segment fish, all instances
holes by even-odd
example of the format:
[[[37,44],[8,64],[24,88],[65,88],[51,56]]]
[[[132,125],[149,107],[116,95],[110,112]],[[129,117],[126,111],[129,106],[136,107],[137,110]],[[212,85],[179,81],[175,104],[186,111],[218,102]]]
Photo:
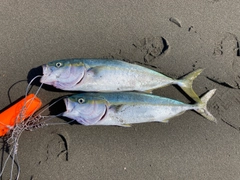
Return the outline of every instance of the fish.
[[[207,119],[211,121],[216,122],[216,118],[207,110],[207,102],[214,94],[217,89],[213,89],[208,92],[201,98],[201,102],[193,104],[188,104],[172,99],[155,95],[138,92],[114,92],[106,93],[102,92],[90,93],[89,92],[71,95],[71,96],[64,98],[66,109],[62,116],[72,119],[83,125],[87,126],[94,125],[113,125],[118,126],[129,127],[133,124],[139,123],[154,122],[168,122],[172,118],[182,114],[188,110],[193,110],[200,114]]]
[[[43,74],[40,80],[41,83],[54,86],[56,88],[69,91],[104,92],[134,91],[144,92],[151,93],[155,89],[156,89],[173,84],[179,85],[181,89],[196,102],[200,102],[198,95],[194,91],[192,87],[193,81],[203,70],[199,69],[192,72],[180,79],[174,79],[166,76],[158,72],[142,66],[125,62],[120,60],[102,59],[65,59],[63,60],[56,60],[43,65],[42,64]]]

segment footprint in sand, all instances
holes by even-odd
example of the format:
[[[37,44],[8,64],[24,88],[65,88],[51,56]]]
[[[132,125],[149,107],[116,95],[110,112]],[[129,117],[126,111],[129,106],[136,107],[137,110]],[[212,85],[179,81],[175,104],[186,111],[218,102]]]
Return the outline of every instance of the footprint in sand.
[[[52,133],[51,136],[49,136],[50,139],[48,143],[47,142],[46,153],[46,157],[44,161],[42,162],[46,161],[44,162],[51,160],[49,161],[56,159],[60,159],[62,161],[68,161],[68,148],[69,146],[68,141],[65,135],[58,133]]]
[[[224,84],[229,86],[233,88],[240,88],[240,57],[239,42],[237,36],[231,33],[226,33],[220,40],[220,41],[215,44],[215,49],[214,47],[213,54],[215,59],[215,63],[214,68],[218,71],[214,71],[214,75],[209,76],[209,80],[210,79],[220,84]]]
[[[154,60],[158,57],[161,56],[166,53],[169,49],[169,45],[166,39],[160,36],[155,36],[157,37],[150,37],[144,38],[140,40],[133,44],[134,47],[138,49],[142,52],[144,57],[144,61],[148,63]]]

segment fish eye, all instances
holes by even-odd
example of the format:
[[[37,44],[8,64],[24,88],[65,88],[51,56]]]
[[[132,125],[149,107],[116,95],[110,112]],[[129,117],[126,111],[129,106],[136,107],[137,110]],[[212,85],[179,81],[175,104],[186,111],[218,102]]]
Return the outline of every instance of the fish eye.
[[[62,63],[61,62],[57,62],[56,65],[57,69],[58,68],[62,66]]]
[[[82,98],[79,98],[78,101],[79,104],[82,104],[86,101]]]

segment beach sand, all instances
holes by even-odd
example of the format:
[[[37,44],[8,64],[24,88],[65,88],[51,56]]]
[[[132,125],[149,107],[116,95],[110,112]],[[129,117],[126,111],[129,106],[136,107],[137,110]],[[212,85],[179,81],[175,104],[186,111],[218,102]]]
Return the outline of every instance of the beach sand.
[[[104,180],[108,179],[121,180],[125,179],[154,180],[201,180],[205,179],[218,180],[240,180],[240,137],[239,133],[240,91],[240,52],[239,48],[240,28],[240,4],[238,0],[227,1],[223,0],[178,0],[126,1],[122,0],[116,1],[105,0],[73,1],[32,1],[2,0],[0,4],[0,64],[1,100],[0,109],[4,108],[24,94],[27,84],[26,80],[30,70],[53,60],[71,58],[109,58],[120,59],[152,68],[170,77],[178,78],[198,68],[206,68],[203,72],[194,82],[194,89],[199,96],[212,89],[217,88],[215,96],[209,101],[208,109],[218,120],[217,124],[207,120],[193,111],[189,111],[180,116],[174,118],[168,123],[152,123],[135,125],[130,128],[103,126],[86,127],[76,124],[50,126],[23,133],[19,141],[18,158],[21,169],[20,179],[29,180],[55,180],[59,179],[66,180],[72,179],[81,180]],[[191,102],[174,85],[153,91],[153,94],[170,97],[187,103]],[[45,105],[56,97],[62,96],[64,92],[56,92],[42,89],[39,95]],[[10,164],[8,164],[1,179],[5,180],[9,178]],[[2,164],[7,154],[2,148]],[[66,122],[56,118],[50,122]],[[34,87],[33,92],[38,88]]]

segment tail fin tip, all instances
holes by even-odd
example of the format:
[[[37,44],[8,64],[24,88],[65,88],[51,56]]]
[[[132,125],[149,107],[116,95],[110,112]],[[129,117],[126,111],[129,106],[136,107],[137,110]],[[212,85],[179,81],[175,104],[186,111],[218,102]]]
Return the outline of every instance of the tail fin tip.
[[[202,116],[211,121],[217,123],[217,119],[207,110],[207,104],[209,100],[214,95],[216,91],[216,89],[213,89],[209,91],[201,98],[201,102],[199,103],[199,107],[196,111],[202,115]]]
[[[188,74],[181,79],[180,80],[179,85],[185,93],[187,93],[192,99],[198,103],[202,102],[201,101],[201,100],[198,95],[194,92],[193,87],[192,89],[193,80],[202,73],[203,69],[198,69]]]

